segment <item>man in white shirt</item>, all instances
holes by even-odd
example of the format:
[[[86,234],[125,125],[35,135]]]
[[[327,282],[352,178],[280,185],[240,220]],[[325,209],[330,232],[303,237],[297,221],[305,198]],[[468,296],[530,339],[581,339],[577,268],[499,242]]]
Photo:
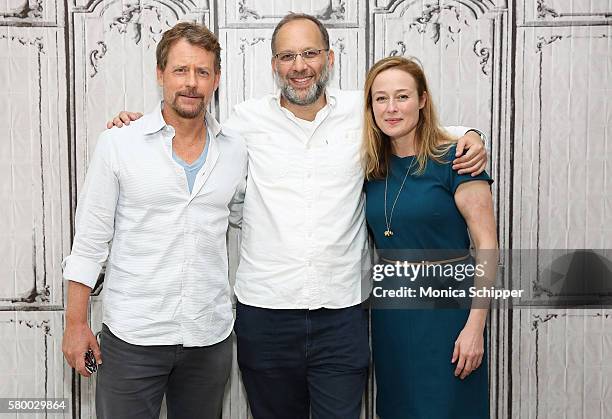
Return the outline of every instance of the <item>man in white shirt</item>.
[[[216,419],[220,417],[224,391],[231,367],[233,314],[228,277],[226,230],[236,211],[233,203],[243,199],[246,171],[246,149],[242,138],[219,125],[205,110],[220,81],[220,46],[215,35],[203,26],[191,23],[181,23],[165,32],[157,48],[157,78],[163,90],[163,103],[129,128],[107,130],[99,138],[78,203],[72,252],[64,261],[64,276],[69,282],[63,350],[68,363],[86,378],[96,366],[86,368],[84,354],[92,349],[97,365],[96,410],[98,418],[158,418],[165,393],[169,418],[199,418]],[[87,323],[87,307],[90,293],[106,260],[106,269],[103,294],[103,327],[100,346]]]
[[[362,260],[367,257],[367,233],[364,214],[363,173],[360,158],[363,100],[363,92],[326,88],[333,67],[334,53],[330,49],[328,32],[315,17],[291,13],[277,24],[272,39],[272,67],[280,92],[239,104],[224,125],[240,133],[246,139],[248,154],[248,175],[243,211],[241,250],[235,288],[237,299],[235,332],[238,346],[238,360],[251,411],[255,419],[300,419],[359,418],[369,362],[367,313],[360,304],[368,297],[371,289],[369,279],[362,276]],[[470,172],[484,169],[486,152],[478,135],[469,134],[470,156],[459,161],[457,166]],[[139,116],[135,113],[121,112],[111,124],[120,126]],[[460,137],[467,130],[459,128],[451,131]],[[458,148],[463,149],[465,137]]]

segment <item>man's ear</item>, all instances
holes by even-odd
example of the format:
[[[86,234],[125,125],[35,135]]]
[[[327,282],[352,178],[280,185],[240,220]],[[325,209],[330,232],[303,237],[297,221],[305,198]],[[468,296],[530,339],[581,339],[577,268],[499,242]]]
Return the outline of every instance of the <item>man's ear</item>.
[[[332,70],[334,65],[335,59],[335,54],[333,50],[334,49],[329,49],[328,53],[328,63],[330,71]]]
[[[163,70],[156,66],[156,70],[157,82],[160,87],[163,87]]]
[[[220,82],[221,75],[220,71],[215,70],[215,76],[214,89],[215,91],[218,89]]]

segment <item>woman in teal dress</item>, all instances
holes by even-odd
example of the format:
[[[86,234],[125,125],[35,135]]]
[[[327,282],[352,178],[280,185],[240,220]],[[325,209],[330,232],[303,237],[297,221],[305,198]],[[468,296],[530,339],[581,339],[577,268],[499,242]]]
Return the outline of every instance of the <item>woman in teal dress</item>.
[[[422,68],[414,60],[398,57],[388,57],[375,64],[369,71],[365,85],[364,162],[366,177],[366,213],[368,224],[378,252],[387,262],[402,261],[412,263],[424,260],[448,264],[466,263],[472,237],[475,249],[497,249],[497,240],[489,176],[484,172],[477,176],[461,175],[452,170],[451,163],[455,155],[455,143],[439,126]],[[438,308],[435,299],[401,309],[379,308],[372,309],[372,345],[377,388],[377,413],[381,419],[489,419],[488,376],[484,338],[488,309],[481,306],[462,306],[454,309]],[[386,278],[387,286],[397,284],[397,278]]]

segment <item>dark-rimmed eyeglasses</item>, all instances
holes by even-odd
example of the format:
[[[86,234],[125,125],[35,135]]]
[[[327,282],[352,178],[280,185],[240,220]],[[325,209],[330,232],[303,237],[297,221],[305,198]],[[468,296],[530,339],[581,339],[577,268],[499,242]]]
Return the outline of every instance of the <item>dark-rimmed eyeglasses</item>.
[[[296,60],[297,56],[301,56],[304,61],[311,61],[315,59],[324,51],[328,51],[330,49],[310,49],[300,53],[288,52],[283,52],[275,54],[274,53],[274,57],[283,63],[291,63]]]

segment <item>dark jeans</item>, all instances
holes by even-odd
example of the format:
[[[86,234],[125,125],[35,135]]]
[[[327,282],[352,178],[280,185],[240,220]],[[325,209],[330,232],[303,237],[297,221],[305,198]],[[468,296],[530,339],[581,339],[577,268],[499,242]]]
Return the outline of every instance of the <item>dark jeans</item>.
[[[103,364],[98,368],[96,386],[96,414],[98,419],[155,419],[159,417],[163,396],[166,395],[168,419],[198,418],[203,419],[216,419],[220,418],[225,386],[229,377],[232,359],[232,345],[231,336],[219,343],[204,347],[185,347],[179,345],[142,346],[129,344],[115,336],[104,324],[100,339]]]
[[[360,416],[362,398],[366,383],[369,361],[368,327],[367,312],[359,305],[342,309],[295,310],[265,309],[245,305],[237,302],[235,332],[237,336],[238,362],[254,419],[308,419],[310,413],[313,419],[352,419]]]

